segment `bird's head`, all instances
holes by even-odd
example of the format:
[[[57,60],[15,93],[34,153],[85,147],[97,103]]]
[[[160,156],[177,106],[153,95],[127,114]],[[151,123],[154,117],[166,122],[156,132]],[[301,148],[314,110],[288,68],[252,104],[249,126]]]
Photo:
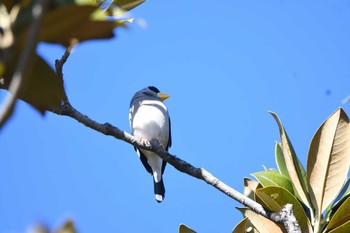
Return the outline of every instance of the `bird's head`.
[[[134,101],[137,100],[143,100],[147,99],[152,100],[158,100],[163,101],[169,98],[170,96],[164,93],[161,93],[156,87],[152,86],[147,86],[149,87],[144,88],[137,92],[135,94],[131,100],[130,105],[131,106]]]
[[[170,97],[168,94],[163,93],[159,91],[159,89],[153,86],[148,86],[148,87],[143,89],[142,92],[142,94],[148,96],[153,97],[157,97],[162,101],[164,101]]]

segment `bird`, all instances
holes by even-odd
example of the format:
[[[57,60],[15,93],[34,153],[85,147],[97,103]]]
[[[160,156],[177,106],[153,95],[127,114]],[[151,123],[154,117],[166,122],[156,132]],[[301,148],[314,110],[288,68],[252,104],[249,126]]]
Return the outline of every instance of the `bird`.
[[[148,86],[136,92],[132,98],[130,104],[129,118],[131,131],[134,137],[140,140],[145,140],[149,141],[154,138],[158,140],[161,146],[167,151],[168,151],[172,144],[171,131],[171,124],[168,110],[163,101],[169,98],[170,96],[159,91],[159,89],[153,86]],[[162,175],[163,175],[166,166],[166,162],[159,156],[153,152],[146,150],[134,147],[142,164],[146,170],[153,178],[155,199],[159,203],[163,201],[165,197],[165,189]]]

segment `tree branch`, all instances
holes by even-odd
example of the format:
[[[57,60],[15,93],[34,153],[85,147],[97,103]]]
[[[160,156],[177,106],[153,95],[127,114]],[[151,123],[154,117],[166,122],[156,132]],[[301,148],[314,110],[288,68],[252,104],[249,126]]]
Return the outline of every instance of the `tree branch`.
[[[28,38],[24,47],[23,51],[21,55],[8,90],[10,92],[8,96],[5,100],[0,110],[0,129],[4,125],[11,115],[14,109],[16,101],[18,97],[23,81],[23,77],[29,61],[33,54],[34,54],[35,50],[38,40],[39,31],[45,8],[46,0],[38,0],[33,4],[32,11],[32,15],[33,19],[28,32]]]
[[[293,205],[291,204],[286,204],[279,212],[271,214],[271,218],[274,222],[283,224],[288,233],[297,233],[301,232],[301,230],[297,220],[294,214]]]
[[[296,233],[301,232],[298,222],[294,215],[292,205],[284,206],[281,211],[277,213],[273,213],[267,210],[261,205],[230,187],[203,168],[198,168],[183,160],[167,152],[155,138],[150,141],[136,139],[134,136],[108,123],[101,124],[93,120],[87,116],[81,113],[70,104],[67,97],[66,100],[60,108],[52,109],[51,111],[59,115],[71,117],[79,122],[92,129],[106,135],[111,136],[124,141],[138,148],[149,150],[154,152],[179,171],[204,181],[225,194],[253,210],[255,212],[277,223],[284,223],[288,233],[291,232]],[[58,63],[62,66],[69,56],[68,48],[66,52],[68,55],[63,61],[56,61],[56,70]],[[58,67],[59,72],[56,73],[62,77],[62,68],[63,67]],[[292,215],[291,219],[280,216],[289,216]],[[286,210],[289,211],[287,215],[282,213],[286,213]],[[292,228],[286,226],[288,226],[295,226]]]

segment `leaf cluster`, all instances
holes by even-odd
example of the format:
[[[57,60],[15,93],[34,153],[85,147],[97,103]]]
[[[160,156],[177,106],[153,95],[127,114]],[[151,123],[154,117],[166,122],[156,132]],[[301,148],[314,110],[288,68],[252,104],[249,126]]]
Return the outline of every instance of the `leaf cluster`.
[[[327,232],[331,233],[350,232],[350,180],[348,176],[350,161],[350,126],[348,116],[340,107],[321,125],[312,138],[308,154],[307,165],[306,171],[297,157],[290,140],[279,118],[275,113],[271,113],[278,125],[280,134],[281,142],[276,142],[275,151],[275,158],[278,169],[267,169],[251,174],[257,181],[247,178],[244,179],[244,194],[250,198],[256,201],[272,212],[277,212],[286,204],[292,204],[294,208],[294,213],[298,221],[302,231],[312,233]],[[285,232],[283,226],[279,225],[264,217],[246,208],[238,208],[245,218],[234,228],[233,232],[237,233],[250,232]]]
[[[14,76],[18,67],[19,62],[27,43],[30,38],[30,28],[34,21],[41,15],[40,25],[34,39],[35,47],[38,43],[43,42],[62,45],[66,47],[74,43],[91,40],[100,39],[108,39],[115,36],[114,28],[121,27],[126,27],[126,23],[133,20],[125,13],[140,4],[145,0],[113,0],[104,8],[105,0],[61,0],[41,1],[41,5],[35,0],[20,1],[12,0],[4,0],[0,4],[0,89],[4,89],[9,90]],[[47,110],[60,106],[64,97],[64,87],[62,78],[58,76],[52,68],[34,51],[30,56],[29,61],[24,70],[21,86],[18,97],[31,105],[43,114]]]

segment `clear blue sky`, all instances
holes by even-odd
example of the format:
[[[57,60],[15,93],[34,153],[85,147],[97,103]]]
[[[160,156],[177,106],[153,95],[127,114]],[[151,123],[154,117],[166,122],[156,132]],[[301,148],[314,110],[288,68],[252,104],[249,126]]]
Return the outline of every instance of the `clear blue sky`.
[[[128,111],[130,99],[137,90],[152,84],[172,97],[166,101],[172,118],[173,146],[170,152],[196,166],[205,168],[226,183],[239,191],[243,191],[243,177],[249,177],[251,173],[262,170],[262,165],[274,168],[274,144],[279,138],[277,125],[267,111],[271,110],[279,115],[301,160],[305,164],[309,143],[318,126],[340,105],[350,114],[349,105],[341,102],[350,94],[350,2],[345,0],[333,1],[240,0],[200,1],[149,1],[131,11],[136,20],[144,19],[148,25],[145,30],[134,23],[129,30],[116,30],[117,37],[113,40],[89,42],[77,46],[64,68],[66,89],[72,104],[83,113],[101,123],[109,122],[129,132]],[[166,199],[160,205],[154,200],[152,179],[145,171],[132,147],[125,143],[93,131],[71,119],[49,113],[43,118],[29,106],[20,102],[14,116],[0,133],[0,232],[24,232],[29,225],[41,221],[51,226],[58,226],[65,218],[73,218],[80,233],[111,232],[143,232],[150,233],[177,232],[179,223],[185,223],[199,232],[230,232],[243,217],[234,207],[241,205],[203,182],[179,172],[169,165],[165,172]],[[63,47],[42,44],[38,50],[51,64],[64,53]],[[5,92],[0,92],[0,101],[6,96]]]

